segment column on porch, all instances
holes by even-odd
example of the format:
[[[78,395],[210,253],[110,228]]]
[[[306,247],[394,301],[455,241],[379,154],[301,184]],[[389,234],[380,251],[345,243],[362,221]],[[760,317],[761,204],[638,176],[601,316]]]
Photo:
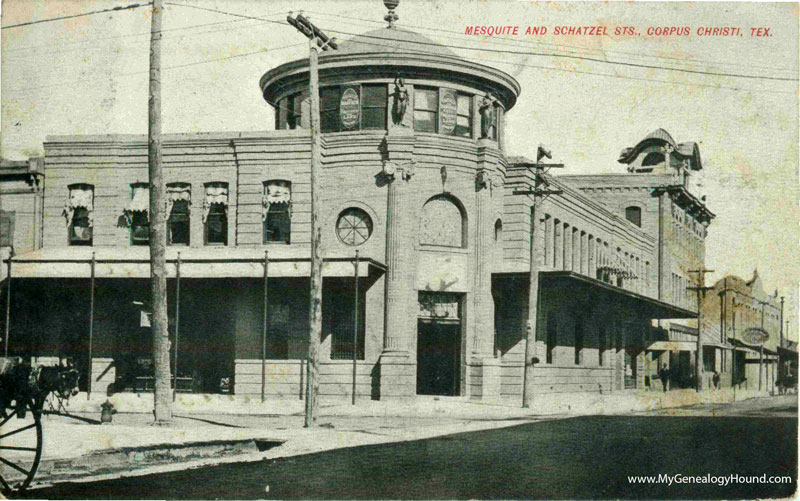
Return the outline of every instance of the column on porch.
[[[415,332],[418,313],[418,299],[415,289],[416,257],[413,245],[413,228],[417,211],[408,205],[414,200],[412,192],[414,135],[412,130],[398,128],[386,137],[386,154],[383,177],[387,185],[386,254],[384,341],[379,364],[380,378],[380,398],[410,398],[415,394],[416,382],[415,362],[412,358],[409,350],[410,336]]]

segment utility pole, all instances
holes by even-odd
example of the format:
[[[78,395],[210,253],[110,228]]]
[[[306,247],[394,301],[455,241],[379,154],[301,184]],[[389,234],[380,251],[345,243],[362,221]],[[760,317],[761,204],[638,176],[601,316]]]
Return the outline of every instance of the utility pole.
[[[784,296],[781,296],[780,325],[780,346],[784,348],[784,327],[783,329],[784,321]]]
[[[736,323],[736,318],[737,308],[736,299],[737,298],[733,297],[731,302],[732,308],[732,328],[733,340],[732,365],[732,372],[733,400],[735,403],[736,399],[736,391],[737,383],[736,376],[737,360],[736,353],[737,355]]]
[[[166,242],[166,222],[165,189],[162,168],[161,105],[161,51],[163,0],[153,0],[151,27],[149,94],[148,160],[149,168],[150,198],[149,246],[150,250],[152,322],[153,350],[155,387],[154,394],[154,416],[156,425],[172,422],[172,402],[170,386],[170,350],[168,334],[166,262],[165,254]]]
[[[762,390],[763,368],[763,353],[764,345],[763,347],[763,340],[759,347],[759,386],[758,388],[760,392]],[[764,307],[765,303],[760,301],[761,307],[761,313],[760,326],[763,333],[764,330]]]
[[[515,190],[513,195],[533,195],[533,204],[531,208],[529,261],[530,265],[528,318],[525,341],[525,357],[524,361],[522,407],[529,408],[533,398],[533,373],[535,364],[539,362],[537,356],[536,339],[538,307],[539,279],[540,266],[536,249],[536,237],[538,230],[538,210],[545,196],[556,194],[562,194],[561,190],[548,189],[547,179],[543,175],[551,168],[563,168],[565,164],[544,164],[540,162],[543,157],[552,158],[552,153],[540,145],[537,150],[537,162],[527,166],[533,175],[533,190]]]
[[[316,423],[318,409],[319,373],[319,350],[322,327],[322,280],[321,229],[319,223],[320,198],[319,173],[321,157],[318,60],[318,47],[324,51],[338,48],[335,40],[330,38],[300,13],[293,19],[290,13],[286,21],[309,39],[309,90],[311,107],[310,120],[311,146],[310,187],[311,195],[311,255],[309,325],[308,370],[305,415],[305,427],[314,427]]]
[[[714,272],[714,270],[709,270],[704,267],[701,269],[693,270],[689,270],[689,273],[697,273],[697,287],[688,287],[688,290],[695,290],[697,294],[697,333],[696,356],[695,372],[696,384],[696,392],[702,391],[703,357],[702,330],[703,317],[702,300],[705,295],[705,291],[713,289],[713,287],[705,287],[705,274]]]

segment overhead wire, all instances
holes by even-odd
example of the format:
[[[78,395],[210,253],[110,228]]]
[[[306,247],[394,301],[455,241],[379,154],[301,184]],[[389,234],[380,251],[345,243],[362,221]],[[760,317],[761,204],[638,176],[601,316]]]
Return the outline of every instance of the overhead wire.
[[[56,21],[81,17],[111,12],[117,12],[126,10],[130,10],[147,5],[152,5],[152,1],[148,3],[137,3],[128,5],[93,11],[78,14],[62,16],[58,17],[38,20],[15,24],[12,25],[0,26],[0,29],[4,30],[9,29]]]
[[[672,56],[645,54],[634,52],[611,49],[601,49],[577,45],[551,43],[534,40],[524,40],[500,36],[494,36],[490,39],[495,40],[520,44],[559,47],[564,47],[568,49],[558,49],[573,52],[575,48],[579,51],[585,51],[615,54],[622,54],[642,58],[662,60],[674,60],[682,64],[688,63],[693,64],[711,64],[750,68],[758,68],[797,72],[797,67],[781,68],[773,66],[745,65],[740,63],[714,60],[690,59]],[[495,42],[478,39],[459,31],[439,27],[435,28],[417,25],[403,25],[409,28],[419,29],[435,33],[440,37],[451,38],[440,34],[444,32],[459,35],[459,40],[470,40],[480,43],[498,44]],[[348,21],[357,20],[372,24],[383,25],[383,22],[369,19],[312,11],[305,11],[317,15],[334,18],[340,18]]]

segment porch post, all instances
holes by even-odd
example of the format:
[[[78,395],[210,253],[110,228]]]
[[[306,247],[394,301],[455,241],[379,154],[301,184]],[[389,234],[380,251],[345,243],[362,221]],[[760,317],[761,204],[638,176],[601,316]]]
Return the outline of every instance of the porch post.
[[[173,401],[176,401],[177,387],[178,361],[178,355],[180,316],[180,303],[181,261],[180,252],[177,253],[176,270],[176,279],[175,328],[175,336],[173,360],[174,371],[173,376]]]
[[[266,347],[268,323],[268,277],[269,255],[268,250],[265,250],[264,261],[263,288],[263,313],[261,363],[261,402],[265,402],[266,382]],[[302,362],[301,364],[301,380],[302,378]]]
[[[354,301],[354,320],[353,337],[352,360],[352,405],[355,405],[356,401],[357,358],[358,352],[358,331],[359,309],[359,251],[356,249],[355,254]]]
[[[8,352],[10,328],[10,316],[11,294],[11,269],[12,259],[14,255],[14,250],[11,246],[7,263],[7,291],[6,300],[5,323],[4,357],[8,357]]]
[[[88,369],[87,392],[87,400],[90,398],[92,386],[93,368],[93,331],[94,309],[95,272],[95,252],[92,252],[90,286],[90,301],[89,324],[88,360]]]

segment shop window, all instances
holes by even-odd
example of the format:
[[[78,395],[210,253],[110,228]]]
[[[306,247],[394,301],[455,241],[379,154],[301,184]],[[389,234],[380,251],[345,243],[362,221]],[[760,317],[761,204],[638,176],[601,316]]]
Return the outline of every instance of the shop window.
[[[547,318],[546,348],[546,363],[550,364],[554,363],[554,351],[556,346],[558,326],[556,317],[554,313],[550,312]]]
[[[227,216],[228,204],[228,183],[207,183],[206,188],[204,207],[205,245],[227,245],[228,241],[228,220]]]
[[[13,247],[13,241],[14,231],[15,211],[4,211],[0,210],[0,247]]]
[[[283,180],[272,180],[264,183],[263,206],[263,244],[275,242],[289,244],[291,239],[291,182]]]
[[[68,186],[69,194],[63,213],[66,218],[68,231],[68,237],[69,245],[84,245],[88,246],[92,245],[93,233],[93,204],[94,186],[86,184],[76,184]]]
[[[462,207],[457,200],[449,195],[437,195],[426,202],[423,208],[420,229],[420,244],[436,246],[466,248],[466,217]]]
[[[348,288],[326,291],[331,294],[323,303],[323,321],[331,335],[331,346],[330,359],[335,360],[352,360],[355,349],[356,360],[364,360],[365,348],[365,310],[364,293],[359,293],[359,304],[356,312],[353,288]],[[358,330],[354,338],[354,323],[356,313],[358,317]]]
[[[167,200],[168,204],[167,209],[168,218],[167,225],[167,240],[169,245],[190,245],[190,215],[191,193],[190,185],[183,183],[174,183],[167,185]]]
[[[604,355],[607,348],[607,335],[605,329],[605,327],[601,325],[599,328],[598,337],[598,360],[599,366],[604,366]]]
[[[420,88],[414,88],[414,130],[420,132],[438,132],[438,110],[439,106],[438,97],[438,93],[436,89]]]
[[[337,235],[341,242],[350,246],[357,246],[366,242],[371,236],[373,229],[373,223],[371,217],[362,209],[353,207],[346,209],[339,215],[336,228]]]
[[[625,208],[625,218],[637,226],[641,227],[641,208],[636,206],[630,206]]]

